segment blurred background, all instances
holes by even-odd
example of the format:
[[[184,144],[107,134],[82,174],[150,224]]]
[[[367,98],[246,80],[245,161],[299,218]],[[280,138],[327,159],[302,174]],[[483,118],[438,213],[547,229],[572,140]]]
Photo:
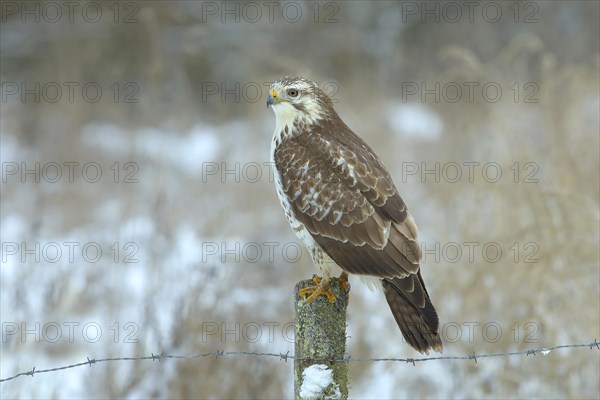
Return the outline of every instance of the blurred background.
[[[218,351],[293,352],[293,284],[317,272],[281,212],[270,171],[269,150],[276,119],[265,103],[269,84],[284,75],[308,76],[332,96],[341,118],[375,149],[390,171],[420,230],[425,257],[421,270],[440,319],[445,355],[501,353],[600,340],[599,197],[599,3],[586,1],[434,2],[220,2],[183,1],[113,2],[1,2],[1,234],[2,238],[1,293],[2,346],[1,377],[101,358],[166,354],[189,355]],[[109,362],[16,379],[0,384],[2,398],[290,398],[293,394],[293,362],[248,356],[178,360]],[[599,352],[583,349],[554,350],[547,355],[492,358],[476,362],[443,360],[411,363],[350,363],[351,398],[598,398]],[[403,340],[382,294],[372,293],[358,280],[353,280],[348,320],[348,356],[360,357],[420,357]]]

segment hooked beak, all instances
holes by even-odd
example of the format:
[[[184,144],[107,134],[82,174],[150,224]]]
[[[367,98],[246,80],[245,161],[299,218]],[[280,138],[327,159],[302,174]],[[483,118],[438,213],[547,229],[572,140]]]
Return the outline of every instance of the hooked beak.
[[[272,89],[270,92],[266,103],[268,108],[274,104],[276,102],[278,95],[276,90]]]

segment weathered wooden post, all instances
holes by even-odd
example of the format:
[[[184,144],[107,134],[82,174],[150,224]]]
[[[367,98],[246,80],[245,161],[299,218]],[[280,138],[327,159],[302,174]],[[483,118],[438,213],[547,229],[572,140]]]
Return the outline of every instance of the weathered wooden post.
[[[348,293],[340,284],[339,279],[333,278],[330,282],[332,291],[337,299],[335,303],[330,303],[325,296],[320,296],[308,304],[305,298],[299,297],[299,290],[306,287],[316,285],[311,279],[298,282],[295,287],[295,349],[294,378],[294,390],[296,399],[348,399],[348,362],[334,362],[330,360],[341,360],[345,358],[346,344],[346,314],[348,302]]]

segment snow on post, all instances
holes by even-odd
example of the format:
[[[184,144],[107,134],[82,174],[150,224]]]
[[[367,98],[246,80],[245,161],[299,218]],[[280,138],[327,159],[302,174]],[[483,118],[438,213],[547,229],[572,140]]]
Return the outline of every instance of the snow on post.
[[[346,345],[346,314],[348,302],[348,293],[340,286],[339,279],[335,278],[330,280],[332,292],[337,296],[337,301],[333,304],[329,302],[325,296],[319,296],[309,304],[298,293],[300,289],[315,285],[311,278],[297,283],[295,289],[295,338],[294,391],[296,399],[348,399],[348,363],[339,361],[345,359]]]
[[[317,364],[307,367],[302,373],[302,384],[299,391],[299,398],[304,399],[318,399],[322,398],[341,399],[341,393],[339,387],[333,380],[333,371],[323,364]]]

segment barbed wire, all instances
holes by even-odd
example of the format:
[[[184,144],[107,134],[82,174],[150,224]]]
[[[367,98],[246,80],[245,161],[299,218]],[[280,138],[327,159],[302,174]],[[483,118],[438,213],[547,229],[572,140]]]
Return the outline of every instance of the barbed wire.
[[[588,348],[591,350],[595,348],[600,350],[600,343],[595,339],[590,343],[558,345],[551,347],[547,347],[522,351],[501,353],[479,354],[473,354],[458,356],[439,356],[415,358],[356,358],[348,357],[341,359],[328,359],[318,358],[296,357],[293,355],[289,355],[289,351],[285,353],[276,353],[233,351],[227,352],[220,350],[212,352],[189,355],[171,355],[162,353],[158,355],[151,353],[151,356],[128,357],[120,357],[96,359],[91,359],[87,356],[87,361],[77,363],[54,368],[38,370],[34,367],[30,371],[18,373],[11,377],[0,379],[0,383],[12,380],[22,376],[29,376],[33,377],[35,374],[46,373],[69,369],[87,365],[91,367],[94,364],[104,362],[129,361],[143,361],[145,360],[160,361],[164,359],[192,359],[212,357],[255,356],[260,357],[277,358],[286,362],[290,359],[293,360],[308,360],[318,362],[340,363],[363,362],[403,362],[415,365],[419,362],[438,360],[473,360],[476,364],[478,359],[487,358],[517,356],[536,356],[539,354],[546,356],[553,350],[569,348]]]

